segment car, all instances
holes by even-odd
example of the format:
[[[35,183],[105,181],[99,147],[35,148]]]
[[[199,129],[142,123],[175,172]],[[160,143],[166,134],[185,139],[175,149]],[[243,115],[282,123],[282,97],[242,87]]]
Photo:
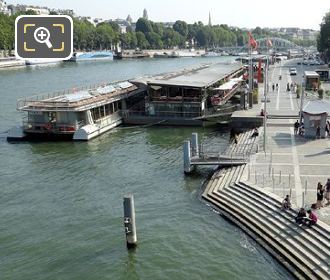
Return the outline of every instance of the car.
[[[297,71],[296,68],[290,68],[290,71],[289,69],[290,76],[295,75],[297,75]]]

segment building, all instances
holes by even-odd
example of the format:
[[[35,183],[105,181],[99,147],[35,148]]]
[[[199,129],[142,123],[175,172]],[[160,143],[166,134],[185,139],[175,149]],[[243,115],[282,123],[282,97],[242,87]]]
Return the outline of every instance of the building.
[[[48,15],[50,14],[50,10],[46,7],[33,6],[25,5],[8,5],[8,9],[10,9],[11,13],[11,14],[15,14],[19,12],[26,12],[30,10],[35,12],[38,15]]]
[[[6,2],[5,2],[2,0],[0,0],[0,13],[7,14],[7,15],[11,15],[11,11],[9,10],[7,5]]]
[[[204,65],[197,67],[183,70],[155,77],[142,81],[134,81],[147,84],[148,88],[147,95],[145,101],[145,114],[149,120],[153,118],[159,118],[171,124],[185,124],[198,125],[202,124],[201,118],[214,111],[216,105],[212,104],[212,100],[216,97],[219,99],[223,97],[226,98],[229,96],[219,96],[219,92],[215,91],[220,85],[224,85],[232,79],[242,77],[244,70],[240,63],[228,64],[219,64]]]

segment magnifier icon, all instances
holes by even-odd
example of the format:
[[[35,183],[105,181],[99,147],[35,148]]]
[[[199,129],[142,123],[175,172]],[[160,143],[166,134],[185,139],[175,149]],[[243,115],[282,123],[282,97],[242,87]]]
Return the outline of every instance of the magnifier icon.
[[[38,27],[34,32],[34,39],[39,43],[44,43],[46,44],[48,48],[52,48],[52,45],[49,39],[50,37],[50,33],[48,29],[44,27]]]

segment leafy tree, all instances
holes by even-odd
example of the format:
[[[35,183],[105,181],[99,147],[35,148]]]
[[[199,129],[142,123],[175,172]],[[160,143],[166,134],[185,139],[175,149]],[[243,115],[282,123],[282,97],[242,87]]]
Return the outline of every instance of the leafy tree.
[[[156,49],[162,49],[163,47],[163,43],[161,38],[160,35],[155,32],[148,32],[146,35],[146,39],[147,39],[151,48]]]
[[[178,32],[181,36],[186,37],[187,37],[188,33],[188,26],[186,22],[179,20],[175,22],[173,26],[174,31]]]
[[[323,19],[323,20],[320,27],[320,33],[317,42],[317,46],[319,51],[323,53],[324,58],[328,61],[330,60],[330,12],[328,12]]]
[[[140,49],[147,49],[149,47],[149,43],[147,39],[146,38],[146,37],[143,32],[139,31],[137,33],[136,31],[137,45]]]
[[[149,32],[153,32],[152,26],[149,20],[148,20],[144,18],[139,18],[136,24],[136,28],[135,31],[137,32],[141,32],[145,34]]]

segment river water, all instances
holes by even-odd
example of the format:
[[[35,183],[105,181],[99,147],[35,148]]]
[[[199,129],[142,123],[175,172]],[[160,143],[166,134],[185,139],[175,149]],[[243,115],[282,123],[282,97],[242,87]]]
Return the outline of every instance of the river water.
[[[193,132],[199,132],[202,140],[220,146],[227,145],[228,134],[212,129],[194,128],[152,127],[117,128],[87,143],[59,142],[7,144],[4,132],[21,121],[21,114],[15,110],[17,98],[30,95],[103,82],[123,79],[169,71],[190,65],[225,60],[230,58],[183,58],[179,59],[152,59],[70,64],[48,67],[39,67],[0,71],[0,279],[80,279],[218,279],[224,280],[243,279],[294,279],[286,271],[252,240],[236,227],[220,217],[199,199],[202,184],[211,169],[199,169],[195,175],[187,177],[183,175],[182,143]],[[137,219],[138,246],[135,251],[127,251],[124,237],[122,199],[126,193],[134,193]]]

